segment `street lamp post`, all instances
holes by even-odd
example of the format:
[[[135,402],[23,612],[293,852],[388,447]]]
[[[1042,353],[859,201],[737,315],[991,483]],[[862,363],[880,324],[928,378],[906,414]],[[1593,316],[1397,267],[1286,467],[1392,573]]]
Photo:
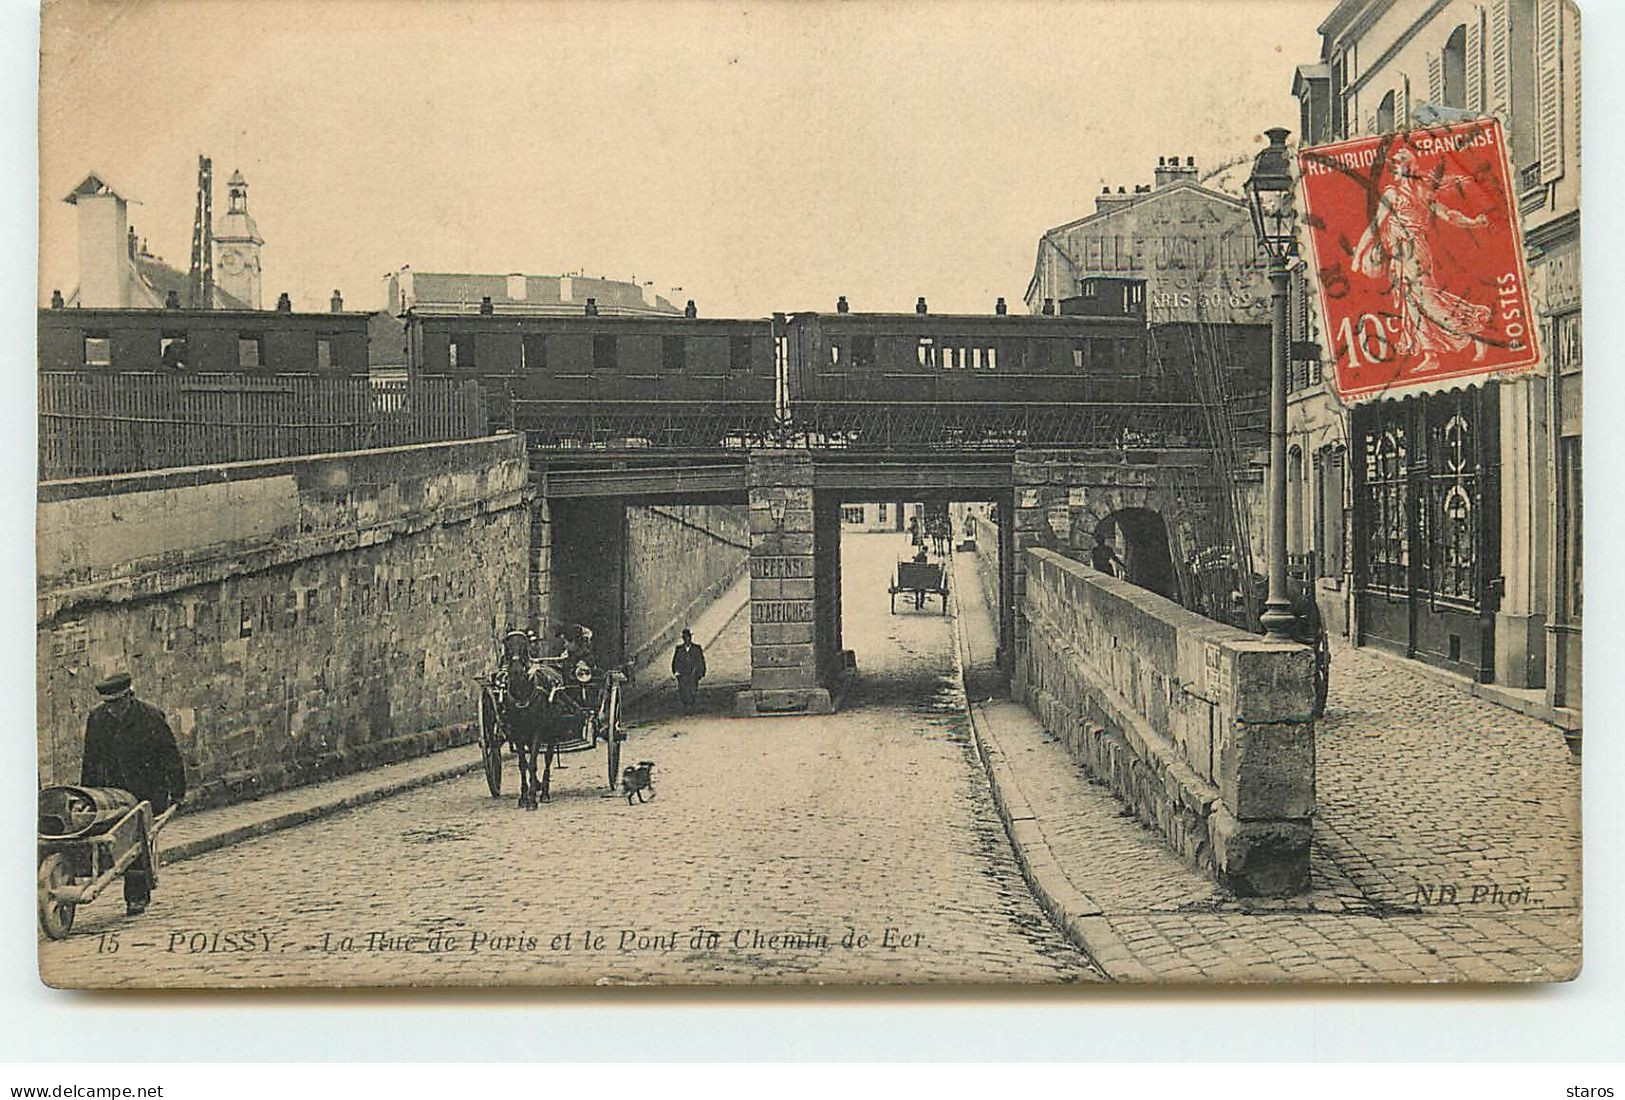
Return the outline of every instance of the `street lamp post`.
[[[1257,155],[1246,188],[1256,239],[1268,258],[1272,308],[1270,410],[1268,588],[1261,624],[1269,641],[1289,641],[1296,620],[1287,591],[1286,556],[1286,461],[1287,311],[1290,263],[1296,257],[1294,196],[1289,151],[1286,146],[1287,128],[1275,128],[1265,131],[1270,144]]]

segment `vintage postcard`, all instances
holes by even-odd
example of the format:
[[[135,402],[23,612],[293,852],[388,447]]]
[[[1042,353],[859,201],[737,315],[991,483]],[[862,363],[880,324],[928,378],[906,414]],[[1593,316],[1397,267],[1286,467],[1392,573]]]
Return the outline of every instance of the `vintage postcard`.
[[[58,988],[970,983],[1502,983],[1570,980],[1581,967],[1582,530],[1579,11],[1561,0],[1191,0],[907,4],[55,0],[42,7],[37,644],[39,974]]]

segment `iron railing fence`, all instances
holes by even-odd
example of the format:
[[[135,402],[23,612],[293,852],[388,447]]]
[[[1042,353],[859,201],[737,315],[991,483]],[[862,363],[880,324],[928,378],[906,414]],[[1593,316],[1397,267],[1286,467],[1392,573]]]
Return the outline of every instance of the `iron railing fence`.
[[[362,376],[46,372],[39,375],[39,475],[42,480],[118,474],[148,470],[446,441],[483,435],[487,429],[486,410],[478,383],[438,379],[381,382]]]

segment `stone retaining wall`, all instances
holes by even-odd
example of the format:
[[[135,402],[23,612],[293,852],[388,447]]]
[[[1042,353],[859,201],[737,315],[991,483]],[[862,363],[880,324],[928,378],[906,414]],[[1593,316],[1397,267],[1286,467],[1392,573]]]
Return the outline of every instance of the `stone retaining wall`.
[[[750,534],[746,508],[737,505],[669,505],[627,508],[627,567],[626,630],[628,664],[638,667],[675,645],[684,626],[746,574]]]
[[[77,781],[86,715],[97,701],[93,683],[117,667],[132,672],[138,695],[165,711],[182,747],[195,807],[220,804],[416,755],[470,739],[475,710],[473,676],[485,671],[497,629],[522,617],[527,600],[532,510],[526,504],[527,465],[521,436],[504,436],[460,442],[41,483],[38,510],[37,684],[40,781]]]
[[[1106,785],[1177,852],[1242,895],[1281,896],[1301,892],[1308,887],[1308,852],[1315,802],[1312,652],[1298,645],[1272,643],[1196,615],[1161,597],[1044,549],[1028,549],[1020,613],[1028,629],[1016,669],[1016,690],[1095,778]]]

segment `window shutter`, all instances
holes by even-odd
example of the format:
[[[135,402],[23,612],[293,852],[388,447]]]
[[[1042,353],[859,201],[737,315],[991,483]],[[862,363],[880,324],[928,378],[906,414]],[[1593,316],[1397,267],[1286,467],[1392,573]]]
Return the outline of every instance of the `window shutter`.
[[[1488,12],[1487,59],[1487,94],[1486,111],[1501,118],[1504,123],[1510,125],[1511,87],[1511,69],[1510,46],[1511,37],[1509,0],[1493,0]]]
[[[1428,71],[1429,103],[1435,106],[1442,106],[1444,99],[1443,61],[1441,52],[1435,51],[1428,55]]]
[[[1536,0],[1536,86],[1538,144],[1542,184],[1556,180],[1563,175],[1563,135],[1564,115],[1562,100],[1563,87],[1562,24],[1562,0]]]
[[[1484,89],[1483,40],[1483,9],[1476,9],[1469,17],[1466,24],[1465,57],[1465,104],[1468,111],[1483,112],[1485,102]]]

